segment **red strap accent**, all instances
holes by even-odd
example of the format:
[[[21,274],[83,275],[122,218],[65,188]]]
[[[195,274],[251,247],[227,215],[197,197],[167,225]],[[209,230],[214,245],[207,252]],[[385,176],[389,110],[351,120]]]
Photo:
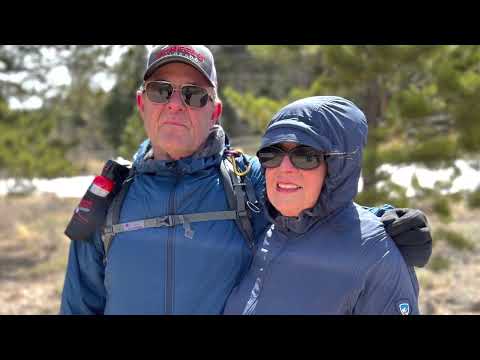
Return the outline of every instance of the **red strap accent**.
[[[110,192],[113,190],[114,186],[114,182],[111,180],[103,176],[96,176],[93,182],[93,184],[94,184],[99,187],[108,192]]]

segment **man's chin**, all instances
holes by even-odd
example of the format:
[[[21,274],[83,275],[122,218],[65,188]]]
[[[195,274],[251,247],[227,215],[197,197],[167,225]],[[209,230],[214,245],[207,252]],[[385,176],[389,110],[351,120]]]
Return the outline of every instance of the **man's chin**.
[[[190,136],[185,136],[185,134],[180,134],[176,132],[169,132],[168,134],[164,134],[156,139],[152,143],[156,144],[160,147],[171,150],[176,149],[191,149],[193,142]]]
[[[161,138],[151,139],[152,146],[154,150],[154,154],[156,159],[165,158],[168,153],[167,158],[172,157],[187,157],[193,154],[192,146],[192,142],[188,139],[179,139],[173,135],[169,138],[162,136]]]

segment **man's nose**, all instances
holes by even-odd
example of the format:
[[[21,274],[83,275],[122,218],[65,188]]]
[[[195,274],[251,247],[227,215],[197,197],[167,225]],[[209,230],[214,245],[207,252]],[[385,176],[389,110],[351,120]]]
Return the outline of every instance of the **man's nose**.
[[[168,105],[169,109],[174,110],[183,110],[185,106],[182,100],[180,91],[176,89],[175,90],[169,100]]]

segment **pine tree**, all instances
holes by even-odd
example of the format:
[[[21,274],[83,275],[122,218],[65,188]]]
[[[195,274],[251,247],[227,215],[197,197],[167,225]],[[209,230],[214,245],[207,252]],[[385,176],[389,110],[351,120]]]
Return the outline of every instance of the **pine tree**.
[[[109,95],[105,106],[103,112],[104,121],[103,126],[103,133],[105,138],[111,146],[118,150],[129,159],[128,153],[132,152],[137,148],[141,141],[132,146],[132,134],[136,140],[141,137],[145,138],[143,133],[138,125],[139,120],[136,107],[136,92],[139,88],[142,82],[142,77],[145,67],[147,52],[146,46],[142,45],[130,46],[120,61],[113,70],[117,80]],[[134,128],[141,130],[137,133],[131,133]]]
[[[42,177],[51,178],[60,174],[71,175],[75,173],[76,167],[67,159],[66,154],[71,145],[58,136],[55,131],[57,119],[48,113],[37,111],[11,111],[7,109],[5,102],[0,103],[0,164],[3,177],[24,178]]]
[[[283,96],[259,94],[254,91],[241,92],[230,88],[226,93],[228,99],[239,115],[253,127],[262,132],[273,113],[285,104],[303,97],[321,95],[337,95],[351,99],[364,111],[369,123],[369,133],[368,144],[365,150],[363,170],[364,190],[359,197],[360,201],[371,204],[387,200],[396,193],[397,201],[406,204],[405,191],[388,181],[387,174],[379,172],[379,166],[385,163],[399,164],[416,163],[431,167],[449,167],[461,153],[478,152],[480,131],[478,91],[480,87],[479,46],[359,46],[265,46],[251,47],[251,52],[260,59],[271,63],[273,72],[281,79],[289,78],[289,89],[285,90]],[[287,68],[298,69],[298,64],[316,64],[311,67],[305,66],[305,72],[312,74],[309,86],[301,85],[301,80],[278,71]],[[384,183],[383,191],[378,188],[379,183]]]
[[[15,177],[51,177],[61,175],[73,175],[79,168],[68,160],[68,151],[81,140],[94,138],[95,130],[94,122],[98,120],[96,113],[101,104],[102,93],[91,89],[91,79],[98,72],[106,69],[104,61],[110,50],[110,47],[73,45],[42,45],[38,46],[24,45],[1,45],[0,50],[0,67],[4,76],[0,77],[0,163],[3,175]],[[20,110],[14,111],[8,108],[7,101],[13,97],[22,100],[32,96],[38,96],[43,102],[42,108],[34,110]],[[59,66],[65,66],[69,71],[72,81],[71,85],[56,88],[47,81],[47,76],[50,71]],[[89,132],[82,134],[82,128],[88,128]]]

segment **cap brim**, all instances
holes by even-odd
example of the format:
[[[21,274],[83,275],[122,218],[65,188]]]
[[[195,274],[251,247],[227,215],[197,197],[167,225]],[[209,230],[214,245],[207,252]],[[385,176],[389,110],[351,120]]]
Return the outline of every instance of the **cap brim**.
[[[289,142],[312,147],[313,148],[319,151],[325,151],[329,146],[322,137],[314,137],[304,132],[300,131],[296,131],[292,129],[292,132],[286,132],[289,130],[285,128],[276,128],[266,132],[261,141],[260,149],[277,144],[282,143],[287,143]]]
[[[144,82],[160,67],[169,63],[175,62],[179,62],[184,63],[193,67],[201,73],[202,73],[209,83],[214,87],[216,86],[210,79],[207,73],[198,64],[183,57],[179,56],[169,56],[166,58],[160,59],[151,64],[147,70],[144,75]]]

